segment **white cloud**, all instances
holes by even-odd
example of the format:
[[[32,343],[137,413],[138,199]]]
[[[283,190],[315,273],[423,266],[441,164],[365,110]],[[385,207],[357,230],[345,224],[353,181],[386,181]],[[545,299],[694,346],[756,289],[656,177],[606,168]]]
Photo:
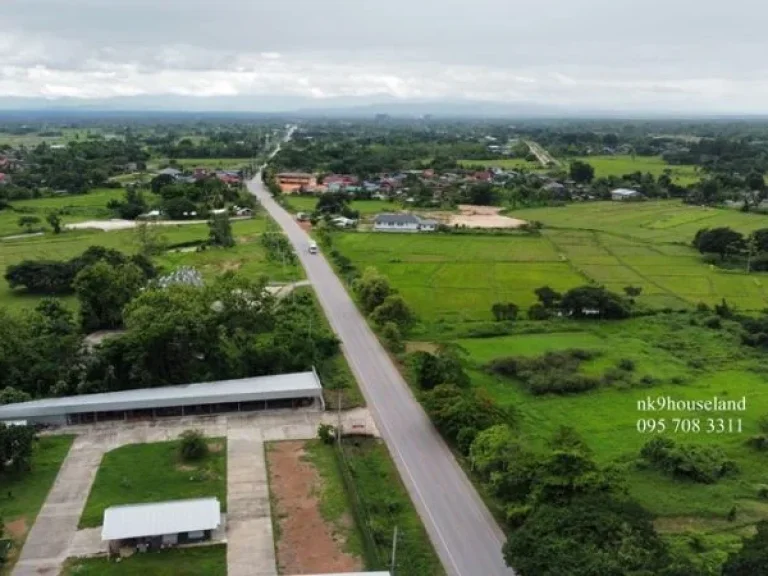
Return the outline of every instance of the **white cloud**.
[[[540,0],[536,5],[512,0],[443,0],[438,11],[429,3],[406,0],[284,0],[274,3],[219,0],[214,11],[207,0],[4,0],[0,8],[0,96],[100,98],[139,95],[215,97],[241,95],[316,98],[464,98],[627,109],[665,109],[768,112],[768,64],[762,59],[768,45],[762,27],[768,8],[756,0],[731,0],[728,12],[694,0],[646,0],[642,5],[612,0]]]

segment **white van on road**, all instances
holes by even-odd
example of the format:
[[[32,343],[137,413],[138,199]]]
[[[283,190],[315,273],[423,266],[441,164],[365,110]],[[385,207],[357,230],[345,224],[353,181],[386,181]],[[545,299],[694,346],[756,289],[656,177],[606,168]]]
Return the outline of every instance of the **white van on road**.
[[[314,241],[310,241],[308,247],[308,252],[311,254],[317,254],[318,252],[318,247],[316,242]]]

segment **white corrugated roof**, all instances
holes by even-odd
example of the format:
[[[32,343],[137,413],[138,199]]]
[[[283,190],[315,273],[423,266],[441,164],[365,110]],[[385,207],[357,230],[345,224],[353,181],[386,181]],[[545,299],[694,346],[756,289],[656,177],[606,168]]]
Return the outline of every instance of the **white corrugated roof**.
[[[306,397],[318,397],[322,395],[321,383],[314,372],[305,372],[248,378],[242,379],[132,390],[37,400],[0,406],[0,421],[25,419],[29,417],[108,411],[184,406],[204,404],[288,399]]]
[[[340,573],[316,574],[311,576],[391,576],[391,573],[387,571],[383,572],[379,571],[380,572],[360,572],[348,573],[350,572]]]
[[[186,532],[217,529],[221,521],[220,503],[216,497],[193,499],[144,504],[113,506],[105,510],[102,531],[102,541],[116,540],[149,536],[156,536]]]

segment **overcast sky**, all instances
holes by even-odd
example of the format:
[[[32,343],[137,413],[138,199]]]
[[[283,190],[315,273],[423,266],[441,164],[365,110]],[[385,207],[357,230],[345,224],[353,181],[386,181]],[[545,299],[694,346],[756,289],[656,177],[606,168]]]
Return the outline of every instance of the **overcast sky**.
[[[632,110],[768,113],[768,5],[762,0],[525,0],[0,0],[0,96],[103,98],[118,96],[197,96],[312,97],[320,104],[336,97],[452,99],[462,98]]]

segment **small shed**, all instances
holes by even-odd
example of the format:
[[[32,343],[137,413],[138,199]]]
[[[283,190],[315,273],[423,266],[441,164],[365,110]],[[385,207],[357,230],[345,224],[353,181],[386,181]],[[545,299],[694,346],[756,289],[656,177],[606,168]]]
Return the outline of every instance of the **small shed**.
[[[141,550],[152,550],[187,543],[200,542],[210,539],[212,532],[221,525],[221,508],[217,497],[190,499],[155,503],[114,506],[105,509],[102,530],[102,541],[107,542],[110,553],[116,553],[123,545],[135,546]]]
[[[635,200],[642,198],[642,194],[635,190],[629,189],[619,188],[611,191],[611,196],[612,200],[616,201],[620,201]]]

